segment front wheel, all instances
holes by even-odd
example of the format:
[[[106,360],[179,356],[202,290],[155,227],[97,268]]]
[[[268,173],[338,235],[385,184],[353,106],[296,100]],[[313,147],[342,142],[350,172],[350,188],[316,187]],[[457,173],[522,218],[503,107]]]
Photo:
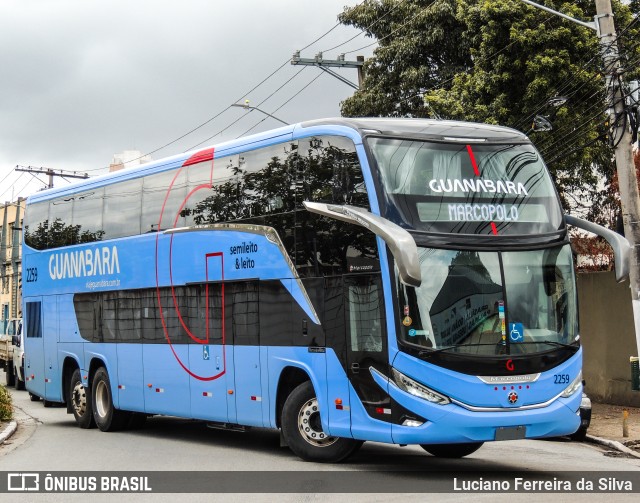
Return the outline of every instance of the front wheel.
[[[444,458],[460,458],[471,454],[479,449],[483,444],[483,442],[474,442],[472,443],[444,444],[419,444],[422,448],[434,456]]]
[[[114,408],[109,376],[107,371],[104,367],[100,367],[96,372],[93,379],[92,389],[93,415],[96,424],[101,431],[114,431],[122,429],[127,423],[130,417],[129,413]]]
[[[308,381],[295,388],[285,401],[281,418],[282,432],[285,440],[292,451],[305,461],[328,462],[339,462],[355,452],[363,443],[353,439],[329,436],[322,429],[318,403],[312,383]]]
[[[93,419],[93,412],[91,398],[89,391],[83,384],[81,378],[80,369],[75,369],[69,382],[68,395],[71,402],[73,414],[77,424],[80,428],[87,429],[95,427],[95,423]]]

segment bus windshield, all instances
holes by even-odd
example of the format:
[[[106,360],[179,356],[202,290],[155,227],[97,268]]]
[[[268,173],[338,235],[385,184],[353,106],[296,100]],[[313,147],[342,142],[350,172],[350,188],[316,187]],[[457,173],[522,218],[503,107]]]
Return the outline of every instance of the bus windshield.
[[[493,252],[462,251],[419,248],[419,254],[423,280],[420,288],[409,287],[398,282],[401,341],[428,350],[444,350],[477,355],[532,354],[550,350],[563,345],[578,345],[578,334],[575,283],[570,246],[565,246],[533,251]]]
[[[375,137],[367,139],[379,170],[386,195],[384,213],[386,218],[406,228],[437,233],[512,235],[550,233],[559,230],[562,222],[561,208],[551,178],[538,153],[531,144],[484,144],[446,143]]]

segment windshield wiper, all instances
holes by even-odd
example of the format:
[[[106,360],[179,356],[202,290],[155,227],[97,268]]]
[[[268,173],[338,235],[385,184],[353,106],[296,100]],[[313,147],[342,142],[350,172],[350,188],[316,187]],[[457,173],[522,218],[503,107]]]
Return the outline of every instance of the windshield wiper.
[[[532,341],[530,342],[537,343],[541,343],[546,344],[553,345],[566,348],[570,348],[574,349],[578,347],[576,344],[568,344],[562,343],[555,341],[545,340],[543,341]]]

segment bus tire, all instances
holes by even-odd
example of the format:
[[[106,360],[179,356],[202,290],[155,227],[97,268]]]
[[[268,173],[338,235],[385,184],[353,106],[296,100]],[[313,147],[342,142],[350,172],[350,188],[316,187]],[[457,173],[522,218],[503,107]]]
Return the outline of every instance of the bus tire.
[[[332,437],[324,433],[321,426],[317,399],[312,383],[308,380],[295,388],[287,398],[284,404],[281,420],[282,432],[286,443],[293,452],[305,461],[326,462],[340,462],[352,454],[362,445],[362,441],[346,438]]]
[[[95,373],[93,379],[91,396],[93,404],[93,416],[96,424],[101,431],[116,431],[124,428],[126,425],[130,416],[128,412],[119,410],[114,407],[109,376],[107,370],[103,367],[99,367]]]
[[[17,368],[14,367],[14,385],[16,390],[23,390],[25,389],[25,385],[24,381],[20,379],[18,373]]]
[[[14,386],[14,371],[12,362],[8,362],[5,367],[5,382],[7,387]]]
[[[84,386],[82,382],[80,370],[76,369],[73,373],[69,382],[68,393],[69,400],[71,400],[72,410],[76,423],[80,428],[87,429],[95,427],[92,409],[91,394],[88,389]],[[32,399],[34,395],[31,395]]]
[[[460,458],[471,454],[479,449],[483,444],[483,442],[473,442],[471,443],[441,444],[419,444],[423,449],[434,456],[444,458]]]

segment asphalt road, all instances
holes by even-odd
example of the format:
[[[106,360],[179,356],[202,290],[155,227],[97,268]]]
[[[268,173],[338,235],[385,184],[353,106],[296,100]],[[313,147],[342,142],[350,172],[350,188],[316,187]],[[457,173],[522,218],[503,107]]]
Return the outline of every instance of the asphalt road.
[[[172,501],[269,501],[424,501],[430,486],[453,488],[453,477],[472,480],[502,478],[514,484],[514,472],[524,473],[526,479],[551,478],[558,472],[601,473],[605,478],[617,477],[616,472],[640,471],[640,459],[613,457],[597,446],[560,439],[541,441],[512,441],[486,444],[474,454],[459,460],[446,460],[430,456],[418,446],[401,447],[369,442],[354,456],[345,463],[330,465],[303,462],[287,449],[279,447],[279,433],[271,430],[253,429],[243,433],[210,429],[203,422],[166,417],[152,417],[141,430],[106,433],[76,428],[72,415],[67,415],[65,408],[45,408],[42,402],[31,402],[26,392],[12,391],[19,429],[0,449],[0,472],[53,472],[64,471],[72,473],[123,471],[139,472],[178,471],[182,481],[196,481],[206,476],[210,492],[212,483],[239,492],[253,493],[244,495],[238,494],[159,494],[135,495],[135,500]],[[438,494],[438,500],[449,501],[469,500],[476,501],[539,501],[543,498],[558,501],[577,501],[577,493],[535,494],[487,494],[471,490]],[[37,496],[44,501],[86,500],[87,495],[71,494],[47,494]],[[344,483],[351,477],[360,494],[331,494]],[[1,494],[1,501],[27,501],[22,494]],[[602,494],[580,494],[579,500],[602,500]],[[115,500],[123,495],[91,495],[91,499]],[[262,484],[268,491],[282,491],[284,494],[262,494],[254,489]],[[637,501],[636,494],[615,494],[616,501],[628,498]]]

